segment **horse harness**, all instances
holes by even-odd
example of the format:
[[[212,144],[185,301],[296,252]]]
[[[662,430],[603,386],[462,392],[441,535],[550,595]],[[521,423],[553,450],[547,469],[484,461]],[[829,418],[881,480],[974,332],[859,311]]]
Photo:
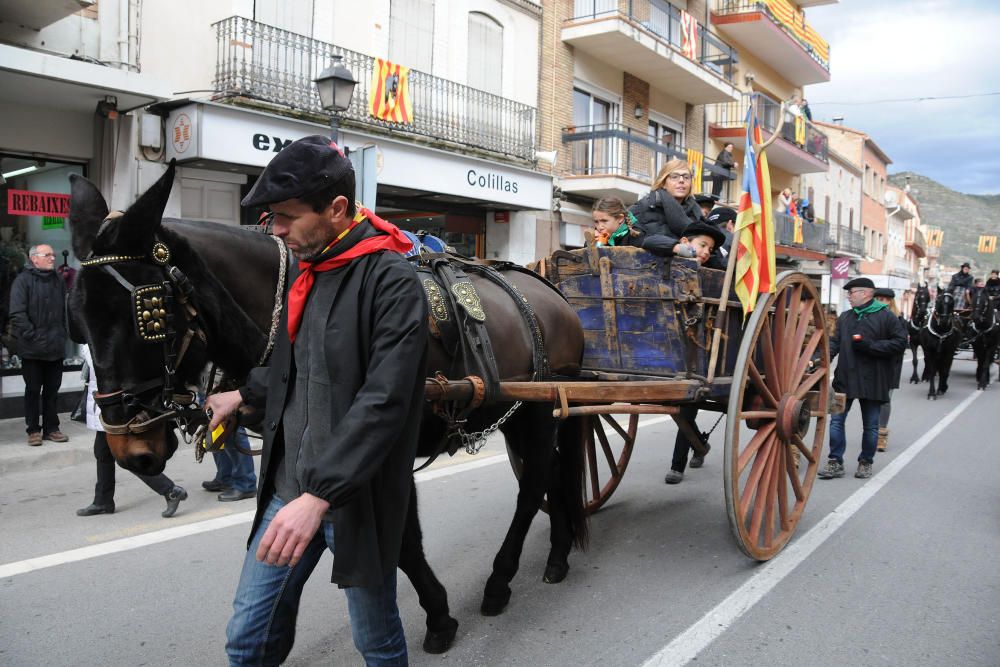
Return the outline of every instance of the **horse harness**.
[[[117,255],[89,256],[80,262],[83,268],[96,267],[108,274],[131,295],[132,319],[138,338],[145,343],[159,343],[162,348],[164,373],[162,377],[119,389],[105,394],[95,393],[95,401],[101,409],[100,421],[106,432],[115,435],[135,435],[144,433],[172,420],[180,421],[182,433],[190,437],[193,424],[205,423],[205,415],[197,405],[195,393],[189,390],[178,391],[175,375],[194,341],[207,346],[206,326],[197,308],[193,285],[180,268],[171,263],[172,256],[169,247],[155,236],[149,255]],[[287,250],[282,239],[272,237],[278,246],[280,259],[280,273],[267,343],[258,364],[264,364],[272,351],[276,337],[282,304],[283,289],[287,270]],[[163,281],[156,283],[136,286],[127,280],[113,265],[134,262],[150,262],[163,271]],[[124,406],[126,416],[132,415],[124,424],[111,424],[104,419],[105,408],[117,404]],[[176,328],[173,313],[175,304],[180,306],[186,325],[181,335]],[[141,401],[141,395],[159,387],[159,405]],[[101,228],[124,214],[116,210],[106,217]]]
[[[950,318],[950,323],[951,325],[948,331],[944,333],[940,333],[934,329],[933,322],[938,319],[938,314],[936,304],[930,309],[930,313],[927,318],[927,322],[924,327],[930,334],[934,336],[940,341],[942,341],[956,331],[955,322],[955,315],[953,311]],[[952,298],[954,303],[954,297],[947,293],[943,296]]]
[[[411,257],[426,296],[429,309],[428,321],[431,335],[439,340],[453,360],[453,368],[463,368],[474,388],[473,400],[462,405],[446,401],[437,401],[432,405],[433,412],[447,423],[446,433],[432,455],[415,472],[427,467],[444,451],[453,455],[461,444],[469,454],[476,454],[486,442],[487,438],[504,424],[523,403],[518,400],[493,424],[482,431],[468,433],[464,429],[468,416],[481,405],[497,403],[500,380],[492,345],[485,323],[487,316],[481,299],[468,274],[477,274],[501,288],[517,306],[532,339],[533,381],[551,377],[551,371],[540,327],[535,312],[524,295],[500,273],[506,270],[528,271],[510,262],[483,262],[448,253],[424,253]],[[439,370],[433,379],[444,382],[448,377]]]

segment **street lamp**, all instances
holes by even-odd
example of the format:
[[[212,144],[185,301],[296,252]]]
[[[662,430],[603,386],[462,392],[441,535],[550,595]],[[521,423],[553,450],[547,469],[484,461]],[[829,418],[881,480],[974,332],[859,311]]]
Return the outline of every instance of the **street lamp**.
[[[317,87],[323,109],[331,112],[331,137],[333,141],[339,144],[339,114],[349,108],[357,82],[352,73],[342,62],[342,55],[332,55],[333,63],[320,74],[314,81]]]

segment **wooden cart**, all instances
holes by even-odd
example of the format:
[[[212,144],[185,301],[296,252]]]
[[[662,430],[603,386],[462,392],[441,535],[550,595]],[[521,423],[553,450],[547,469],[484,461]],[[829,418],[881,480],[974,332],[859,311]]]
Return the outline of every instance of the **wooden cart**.
[[[751,558],[767,561],[788,542],[802,515],[820,464],[830,406],[830,365],[824,314],[816,288],[803,273],[787,272],[778,276],[775,294],[763,295],[745,322],[738,301],[722,303],[726,272],[699,267],[693,260],[659,258],[639,249],[591,246],[572,252],[561,251],[544,260],[540,270],[559,288],[579,315],[585,336],[584,370],[578,377],[541,382],[503,382],[499,389],[501,400],[553,402],[555,417],[583,416],[588,422],[583,444],[587,460],[587,507],[592,513],[606,503],[622,480],[635,444],[640,415],[668,415],[675,418],[698,454],[706,453],[698,436],[678,414],[683,405],[725,414],[725,496],[730,525],[740,549]],[[466,400],[473,394],[469,381],[427,384],[429,399]],[[512,460],[516,474],[520,463]]]

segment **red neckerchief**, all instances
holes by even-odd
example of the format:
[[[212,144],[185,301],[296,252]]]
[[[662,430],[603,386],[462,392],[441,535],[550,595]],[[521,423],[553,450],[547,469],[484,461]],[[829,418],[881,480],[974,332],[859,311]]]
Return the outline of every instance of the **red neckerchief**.
[[[288,330],[290,341],[294,343],[301,321],[306,301],[315,281],[315,273],[331,270],[347,264],[357,258],[384,250],[391,250],[403,254],[412,249],[412,243],[398,227],[378,217],[365,207],[360,207],[351,226],[341,235],[336,238],[323,252],[333,247],[352,229],[366,219],[378,230],[386,233],[364,239],[343,253],[317,263],[306,261],[299,261],[300,273],[291,287],[288,297]]]

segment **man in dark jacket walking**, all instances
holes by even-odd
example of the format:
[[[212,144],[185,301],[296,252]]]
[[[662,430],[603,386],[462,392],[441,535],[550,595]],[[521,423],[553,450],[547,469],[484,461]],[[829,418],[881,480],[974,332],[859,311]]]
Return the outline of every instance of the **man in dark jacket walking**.
[[[22,362],[22,373],[25,384],[25,400],[24,409],[28,445],[40,446],[43,439],[55,442],[66,442],[69,438],[59,431],[57,408],[58,393],[62,380],[66,337],[65,314],[65,284],[54,270],[55,255],[50,245],[42,244],[30,248],[29,262],[13,282],[10,297],[10,315],[12,330]],[[39,405],[41,401],[41,425],[39,425]]]
[[[244,402],[266,410],[257,511],[227,633],[230,665],[279,664],[291,651],[301,590],[325,549],[333,551],[333,581],[346,589],[354,642],[368,665],[404,665],[407,659],[406,643],[396,603],[396,571],[412,487],[412,470],[422,413],[427,314],[424,293],[414,270],[400,254],[413,247],[399,229],[354,204],[355,176],[350,162],[330,139],[315,135],[294,142],[274,157],[242,204],[270,207],[274,232],[299,259],[297,276],[288,292],[276,345],[269,367],[256,369],[243,389],[208,397],[212,429]]]
[[[872,474],[872,466],[877,446],[881,405],[888,401],[894,372],[898,377],[897,356],[902,354],[907,344],[907,333],[900,321],[885,305],[874,299],[875,285],[869,278],[862,277],[851,280],[844,286],[852,308],[841,314],[837,320],[836,331],[830,342],[831,359],[839,356],[833,382],[833,390],[846,393],[847,404],[844,413],[831,416],[829,461],[817,475],[822,479],[843,477],[845,473],[843,458],[846,447],[845,424],[847,414],[856,399],[860,404],[863,426],[862,445],[855,478],[869,478]]]

